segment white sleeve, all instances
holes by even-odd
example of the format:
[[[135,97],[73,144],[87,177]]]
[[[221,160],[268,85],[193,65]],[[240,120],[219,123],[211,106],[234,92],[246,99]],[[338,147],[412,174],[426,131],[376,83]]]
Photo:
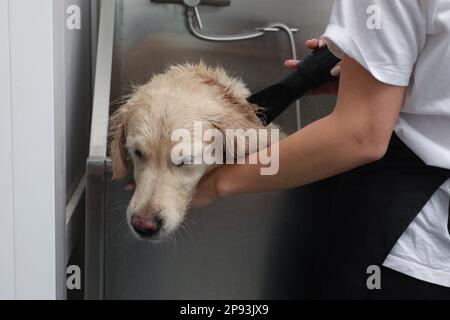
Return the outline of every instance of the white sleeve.
[[[409,85],[414,66],[425,43],[427,30],[427,19],[428,15],[426,5],[422,0],[335,0],[330,22],[324,36],[331,51],[337,56],[342,58],[346,55],[354,59],[369,71],[375,78],[384,83],[393,85],[404,86]]]

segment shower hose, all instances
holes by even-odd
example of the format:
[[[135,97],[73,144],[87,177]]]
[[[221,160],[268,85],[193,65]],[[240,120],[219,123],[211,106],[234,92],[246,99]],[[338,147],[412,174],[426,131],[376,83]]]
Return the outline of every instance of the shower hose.
[[[294,61],[298,59],[294,32],[298,31],[297,29],[293,29],[282,23],[271,23],[264,27],[258,28],[254,32],[222,36],[224,35],[210,35],[199,31],[198,29],[203,29],[203,25],[197,5],[192,7],[187,5],[187,17],[189,30],[194,36],[202,40],[214,42],[229,42],[242,41],[254,39],[261,37],[271,32],[277,32],[282,31],[287,34],[291,50],[291,57]],[[297,129],[301,129],[301,114],[300,101],[296,100],[296,119]],[[197,21],[197,27],[195,24]]]

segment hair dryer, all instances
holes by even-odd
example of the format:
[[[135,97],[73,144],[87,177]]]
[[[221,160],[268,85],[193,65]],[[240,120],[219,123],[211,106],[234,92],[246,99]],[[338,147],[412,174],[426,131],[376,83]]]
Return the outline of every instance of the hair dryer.
[[[255,94],[248,98],[248,102],[257,105],[262,108],[258,113],[259,118],[267,125],[271,123],[293,103],[304,95],[308,91],[322,86],[330,82],[336,78],[330,74],[331,70],[341,61],[337,57],[333,55],[327,47],[315,50],[310,54],[297,66],[297,70],[283,80]]]

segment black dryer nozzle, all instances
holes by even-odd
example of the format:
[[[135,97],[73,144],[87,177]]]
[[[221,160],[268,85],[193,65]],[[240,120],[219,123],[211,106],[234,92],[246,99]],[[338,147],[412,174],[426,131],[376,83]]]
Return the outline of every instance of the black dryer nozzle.
[[[262,108],[258,115],[267,125],[271,123],[293,103],[304,95],[308,91],[322,86],[330,82],[335,79],[330,72],[340,61],[337,57],[333,55],[329,49],[326,47],[314,51],[305,58],[297,67],[296,71],[278,83],[252,95],[248,100],[251,103],[257,105]]]

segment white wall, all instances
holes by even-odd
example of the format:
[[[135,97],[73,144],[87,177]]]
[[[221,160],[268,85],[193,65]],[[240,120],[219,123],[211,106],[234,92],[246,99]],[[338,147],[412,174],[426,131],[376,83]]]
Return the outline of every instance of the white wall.
[[[15,296],[15,276],[14,267],[15,263],[14,254],[14,229],[13,200],[12,187],[13,189],[12,174],[13,169],[12,160],[11,96],[10,75],[9,42],[9,33],[8,0],[0,0],[0,42],[2,45],[0,47],[0,148],[1,152],[0,161],[0,200],[1,198],[0,224],[0,299],[13,299]]]
[[[61,155],[55,154],[55,115],[59,106],[55,103],[55,86],[53,0],[0,0],[0,124],[0,146],[2,151],[0,158],[0,250],[0,297],[14,299],[57,299],[57,262],[61,257],[56,248],[56,218],[61,213],[56,211],[57,196],[55,196],[57,178],[55,171],[61,169],[59,161]]]

